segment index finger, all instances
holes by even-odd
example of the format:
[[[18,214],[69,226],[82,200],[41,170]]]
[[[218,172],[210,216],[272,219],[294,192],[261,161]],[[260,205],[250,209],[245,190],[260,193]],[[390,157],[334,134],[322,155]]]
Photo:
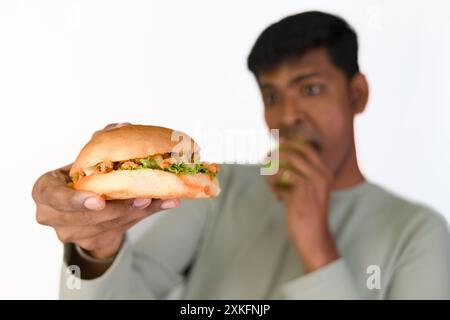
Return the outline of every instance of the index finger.
[[[68,172],[70,165],[64,167],[47,173],[40,177],[34,186],[32,194],[34,200],[38,203],[47,205],[56,210],[63,211],[99,210],[102,210],[105,206],[105,200],[97,194],[93,192],[73,189],[67,185],[69,178]]]

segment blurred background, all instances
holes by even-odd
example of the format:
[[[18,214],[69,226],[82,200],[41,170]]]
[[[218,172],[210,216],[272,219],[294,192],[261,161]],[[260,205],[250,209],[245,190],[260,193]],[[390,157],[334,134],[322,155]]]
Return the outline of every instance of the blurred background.
[[[428,204],[450,219],[450,88],[450,1],[293,1],[236,1],[136,1],[0,0],[0,106],[2,122],[0,126],[2,181],[0,185],[1,208],[0,239],[0,298],[57,299],[62,247],[53,230],[35,223],[35,207],[31,197],[32,185],[41,174],[72,162],[93,132],[112,122],[126,122],[161,125],[184,131],[194,137],[202,148],[202,159],[221,162],[254,162],[261,158],[261,150],[243,148],[235,152],[224,152],[214,136],[230,133],[265,133],[262,104],[255,81],[246,68],[246,57],[257,36],[269,24],[287,15],[313,9],[340,15],[354,26],[359,36],[361,69],[368,77],[371,93],[367,111],[356,119],[356,134],[360,165],[369,179],[403,196]]]

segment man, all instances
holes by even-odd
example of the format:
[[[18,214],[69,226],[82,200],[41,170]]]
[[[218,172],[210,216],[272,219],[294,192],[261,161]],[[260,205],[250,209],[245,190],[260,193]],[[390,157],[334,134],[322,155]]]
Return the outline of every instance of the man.
[[[61,298],[165,298],[177,287],[181,298],[234,299],[284,298],[291,299],[345,299],[364,298],[377,299],[450,298],[450,252],[447,225],[444,219],[426,206],[403,199],[366,180],[358,167],[354,138],[353,118],[364,110],[368,97],[368,85],[357,64],[357,36],[346,22],[335,16],[319,12],[307,12],[288,17],[268,27],[257,40],[248,58],[248,66],[255,76],[263,96],[265,117],[268,127],[280,129],[280,171],[266,179],[256,166],[225,165],[219,176],[223,191],[218,198],[206,200],[166,200],[136,199],[132,201],[105,201],[95,194],[72,190],[66,186],[68,167],[49,172],[37,181],[33,190],[38,222],[55,228],[60,240],[65,243],[65,256],[61,282]],[[151,214],[170,208],[170,212],[160,213],[141,236],[132,242],[126,232],[131,226]],[[72,275],[67,270],[67,265],[78,265],[81,269],[81,289],[74,289],[67,285]]]

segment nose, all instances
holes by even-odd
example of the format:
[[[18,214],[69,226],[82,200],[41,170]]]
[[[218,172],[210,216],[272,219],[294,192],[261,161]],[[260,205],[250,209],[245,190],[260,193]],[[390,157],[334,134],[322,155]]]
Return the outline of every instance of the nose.
[[[288,127],[297,126],[303,124],[305,121],[305,115],[304,111],[301,106],[298,102],[291,98],[292,99],[286,99],[286,100],[281,109],[281,123],[283,127]]]

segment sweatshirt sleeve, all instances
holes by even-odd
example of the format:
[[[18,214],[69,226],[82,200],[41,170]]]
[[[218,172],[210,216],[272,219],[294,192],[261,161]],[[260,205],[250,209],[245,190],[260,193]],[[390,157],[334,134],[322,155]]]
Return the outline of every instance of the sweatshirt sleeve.
[[[284,284],[280,289],[280,293],[283,299],[359,299],[363,297],[358,291],[344,258],[340,258],[321,268]]]
[[[74,247],[71,243],[64,246],[64,261],[61,272],[60,299],[165,299],[171,290],[181,284],[183,280],[183,273],[193,260],[204,231],[207,215],[210,210],[211,200],[182,200],[180,207],[156,214],[150,218],[149,225],[141,236],[134,240],[127,234],[124,242],[112,265],[104,274],[97,278],[89,280],[85,280],[75,277],[68,268],[67,261]],[[78,280],[79,286],[73,284]]]
[[[424,221],[416,231],[412,232],[410,240],[403,251],[392,274],[392,278],[387,295],[387,299],[450,299],[450,239],[448,229],[448,225],[444,218],[436,213],[431,215],[431,218]]]

